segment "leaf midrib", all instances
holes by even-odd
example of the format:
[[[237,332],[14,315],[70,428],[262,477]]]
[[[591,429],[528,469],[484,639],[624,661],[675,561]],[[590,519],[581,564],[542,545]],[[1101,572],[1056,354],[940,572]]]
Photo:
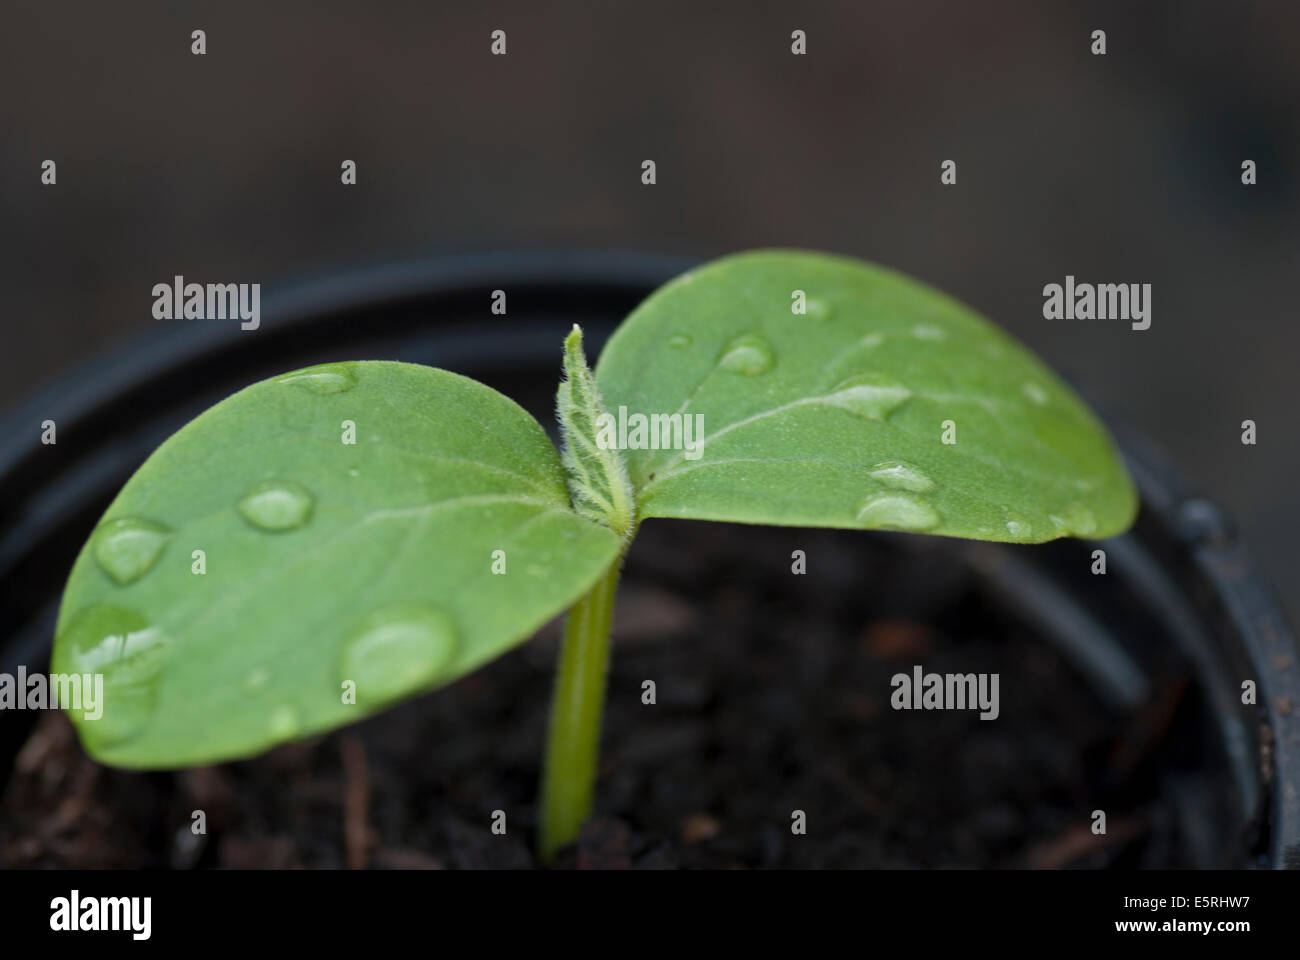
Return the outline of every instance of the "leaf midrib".
[[[705,437],[701,443],[701,449],[720,436],[775,415],[807,405],[822,406],[841,410],[846,416],[857,417],[831,401],[835,393],[814,397],[804,397],[746,417],[732,423]],[[655,469],[656,477],[642,486],[638,492],[639,500],[669,478],[693,471],[716,461],[705,462],[680,471],[675,469],[685,459],[685,451],[680,451],[664,465]],[[936,402],[967,402],[983,405],[987,402],[997,402],[990,398],[983,399],[969,395],[914,391],[913,396]],[[955,454],[997,470],[1008,470],[1007,464],[968,451],[955,444]],[[1021,464],[1014,468],[1017,473],[1045,482],[1054,489],[1062,485],[1051,474],[1025,469]],[[923,440],[921,435],[898,426],[885,424],[912,438]],[[1001,401],[1003,407],[1014,405]],[[1037,445],[1043,446],[1036,438],[1032,438]],[[1057,454],[1044,446],[1050,453]]]

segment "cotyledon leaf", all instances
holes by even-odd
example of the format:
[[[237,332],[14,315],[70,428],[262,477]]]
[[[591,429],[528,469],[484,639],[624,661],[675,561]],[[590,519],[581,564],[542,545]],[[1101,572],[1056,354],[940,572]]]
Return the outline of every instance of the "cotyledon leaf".
[[[626,416],[684,415],[679,434],[663,437],[679,425],[666,418],[639,437],[628,431],[627,470],[638,496],[639,517],[672,517],[787,525],[899,529],[996,541],[1039,542],[1067,535],[1106,537],[1128,528],[1136,511],[1136,490],[1105,429],[1066,385],[1026,349],[970,309],[913,279],[865,262],[816,253],[774,250],[737,254],[692,270],[654,293],[630,315],[605,346],[595,373],[607,407]],[[661,449],[633,449],[640,442]]]
[[[619,554],[620,537],[572,511],[558,455],[539,424],[512,401],[480,383],[445,371],[390,361],[318,366],[254,384],[208,410],[161,445],[116,497],[74,565],[62,602],[51,669],[54,673],[103,674],[103,711],[70,710],[86,749],[104,762],[132,767],[172,767],[250,755],[282,741],[338,727],[414,693],[446,684],[518,644],[581,596]]]

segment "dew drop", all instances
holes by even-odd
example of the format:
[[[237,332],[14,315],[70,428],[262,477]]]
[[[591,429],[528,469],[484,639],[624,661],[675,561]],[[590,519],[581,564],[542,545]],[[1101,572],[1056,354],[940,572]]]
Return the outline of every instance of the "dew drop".
[[[1009,535],[1017,540],[1025,540],[1031,537],[1033,533],[1032,525],[1028,522],[1016,517],[1009,517],[1005,524],[1006,530]]]
[[[902,461],[888,461],[878,464],[869,471],[870,477],[887,486],[916,493],[926,492],[935,488],[935,482],[917,467]]]
[[[882,422],[911,397],[911,390],[884,374],[867,373],[854,376],[840,383],[824,400],[826,404],[838,407],[865,418]]]
[[[97,717],[90,711],[77,711],[80,733],[88,745],[112,745],[132,739],[147,726],[155,711],[158,684],[171,644],[166,636],[137,611],[108,604],[92,604],[76,614],[59,636],[53,669],[58,674],[102,674],[103,684]]]
[[[279,531],[295,529],[305,524],[309,517],[314,503],[312,495],[300,485],[291,481],[267,481],[254,487],[239,501],[238,510],[251,525],[266,531]]]
[[[1022,386],[1022,390],[1025,396],[1035,404],[1041,406],[1047,404],[1048,400],[1048,396],[1045,390],[1037,384],[1032,382],[1025,382]]]
[[[291,706],[280,706],[275,709],[270,716],[269,725],[271,736],[278,740],[284,740],[291,739],[297,736],[301,728],[297,711]]]
[[[871,497],[864,501],[858,510],[857,519],[864,525],[871,528],[916,531],[928,530],[938,525],[941,518],[935,509],[922,500],[902,494],[885,494]]]
[[[945,331],[939,327],[928,325],[917,325],[912,328],[912,335],[917,339],[935,341],[945,339],[946,335]]]
[[[823,322],[829,319],[832,314],[831,308],[825,300],[809,298],[806,302],[805,307],[807,316],[812,319],[819,322]]]
[[[270,671],[265,667],[259,666],[250,671],[247,675],[244,682],[245,688],[250,691],[255,691],[265,687],[270,677]]]
[[[1074,503],[1066,507],[1062,512],[1061,518],[1065,528],[1063,532],[1078,536],[1090,536],[1097,528],[1097,520],[1092,511],[1082,504]]]
[[[669,345],[674,348],[683,349],[690,347],[693,342],[692,338],[686,334],[676,334],[670,338]]]
[[[330,363],[311,367],[289,373],[277,378],[277,382],[299,386],[317,394],[326,395],[344,392],[351,389],[358,382],[354,363]]]
[[[748,334],[733,341],[725,350],[718,363],[720,368],[729,372],[745,375],[758,375],[768,371],[775,365],[775,356],[769,343],[762,337],[756,334]]]
[[[459,641],[455,626],[445,612],[434,607],[416,604],[403,604],[378,611],[365,619],[345,640],[339,667],[341,681],[355,681],[358,702],[370,704],[383,703],[431,684],[438,678],[457,653]]]
[[[138,579],[151,569],[160,555],[171,535],[170,529],[159,523],[142,518],[128,517],[113,520],[101,525],[94,534],[92,550],[97,563],[118,585],[124,586]]]

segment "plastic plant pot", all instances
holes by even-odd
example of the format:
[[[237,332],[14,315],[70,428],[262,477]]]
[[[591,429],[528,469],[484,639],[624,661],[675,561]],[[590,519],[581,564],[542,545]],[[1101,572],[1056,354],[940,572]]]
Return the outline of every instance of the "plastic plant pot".
[[[550,425],[562,336],[576,321],[586,328],[592,357],[615,324],[657,285],[694,264],[678,258],[600,253],[446,256],[303,277],[266,289],[258,332],[219,322],[178,322],[51,385],[10,412],[0,433],[0,484],[6,492],[0,522],[0,605],[7,628],[0,651],[0,671],[45,669],[60,592],[76,552],[121,484],[165,437],[214,402],[255,380],[308,364],[345,359],[397,359],[435,365],[473,376],[506,393]],[[1106,542],[1107,575],[1091,574],[1092,543],[1065,540],[1030,548],[947,540],[931,547],[938,562],[973,577],[987,601],[1052,645],[1099,701],[1132,721],[1131,756],[1112,757],[1112,767],[1143,765],[1173,825],[1183,865],[1300,867],[1300,666],[1292,633],[1221,509],[1192,493],[1143,439],[1112,423],[1141,492],[1142,512],[1133,532]],[[37,716],[29,710],[0,713],[0,789]],[[1146,748],[1174,723],[1183,745],[1151,755]],[[494,317],[488,308],[495,289],[508,291],[509,313]],[[1171,674],[1191,678],[1174,705],[1165,701]],[[58,444],[41,445],[40,423],[57,422]],[[1258,704],[1242,704],[1242,682],[1258,683]],[[892,542],[891,534],[852,534]]]

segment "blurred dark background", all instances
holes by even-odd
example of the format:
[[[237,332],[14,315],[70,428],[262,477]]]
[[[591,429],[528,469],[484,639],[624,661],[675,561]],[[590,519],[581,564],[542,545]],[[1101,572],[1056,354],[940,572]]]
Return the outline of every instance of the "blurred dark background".
[[[1293,387],[1300,348],[1292,286],[1300,276],[1300,124],[1300,4],[1169,2],[1096,4],[1031,2],[571,3],[132,3],[7,2],[0,12],[0,286],[4,296],[0,408],[153,326],[151,286],[170,278],[267,283],[298,271],[426,253],[539,248],[616,248],[708,257],[765,244],[826,249],[874,259],[917,276],[973,304],[1075,380],[1096,403],[1151,437],[1198,488],[1227,505],[1295,619],[1299,521]],[[1069,274],[1086,281],[1153,284],[1152,329],[1134,333],[1124,321],[1044,321],[1041,288]],[[490,32],[507,30],[508,55],[489,56]],[[1258,421],[1258,446],[1240,444],[1241,420]],[[358,162],[358,186],[340,185],[342,160]],[[940,186],[939,165],[957,160],[958,185]],[[1091,30],[1106,30],[1108,54],[1089,54]],[[206,30],[207,55],[190,55],[190,32]],[[58,185],[40,184],[40,163],[57,161]],[[808,55],[790,54],[794,28],[807,31]],[[640,184],[642,160],[657,161],[658,184]],[[1243,159],[1257,161],[1258,185],[1241,185]]]

